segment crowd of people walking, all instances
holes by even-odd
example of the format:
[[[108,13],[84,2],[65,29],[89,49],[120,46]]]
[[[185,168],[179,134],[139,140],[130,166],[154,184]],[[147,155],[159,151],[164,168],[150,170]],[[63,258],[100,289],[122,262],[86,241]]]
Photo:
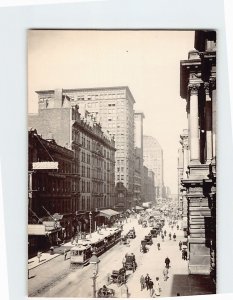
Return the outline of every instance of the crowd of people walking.
[[[163,242],[167,241],[176,242],[177,238],[176,230],[180,230],[180,227],[177,220],[172,220],[168,218],[166,220],[166,229],[161,229],[160,233],[156,236],[157,242],[154,244],[156,245],[158,250],[162,250],[163,246]],[[145,276],[141,275],[140,279],[140,283],[141,291],[145,290],[145,289],[149,291],[149,293],[150,297],[155,298],[160,296],[162,292],[161,286],[160,284],[160,280],[159,276],[155,277],[155,281],[148,273]],[[167,255],[164,260],[165,265],[162,271],[163,278],[164,282],[167,282],[170,276],[169,275],[171,267],[171,260]],[[184,260],[188,260],[187,255],[188,255],[186,247],[184,246],[182,241],[180,240],[179,239],[178,246],[181,253],[181,258]],[[162,248],[160,242],[160,240],[162,243]],[[178,296],[179,292],[177,295]]]

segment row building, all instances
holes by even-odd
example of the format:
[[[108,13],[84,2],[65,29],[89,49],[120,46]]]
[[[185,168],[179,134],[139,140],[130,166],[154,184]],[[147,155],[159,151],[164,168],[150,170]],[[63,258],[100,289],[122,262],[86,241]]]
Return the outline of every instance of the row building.
[[[216,280],[216,32],[207,30],[199,30],[195,32],[194,50],[188,52],[188,59],[180,61],[180,94],[182,98],[186,100],[187,106],[186,107],[188,119],[188,129],[183,131],[181,135],[181,148],[178,168],[180,181],[179,183],[180,199],[183,212],[183,225],[188,239],[189,261],[188,260],[190,274],[201,274],[212,275],[213,279]]]
[[[121,209],[132,207],[133,203],[134,189],[134,157],[135,153],[134,148],[134,111],[133,107],[135,102],[134,98],[130,90],[127,86],[123,86],[119,87],[90,88],[84,89],[60,89],[61,97],[69,99],[73,106],[78,105],[81,111],[88,111],[101,126],[104,132],[108,131],[110,135],[114,137],[116,150],[115,157],[115,173],[116,199],[115,208],[120,210]],[[44,99],[44,101],[51,101],[57,92],[56,90],[37,91],[39,99]]]
[[[56,177],[63,176],[61,171],[63,167],[67,170],[66,174],[69,178],[66,189],[70,193],[69,206],[69,212],[73,214],[75,220],[74,225],[66,234],[67,236],[72,235],[77,231],[84,231],[93,226],[94,222],[91,222],[90,217],[86,212],[92,212],[94,218],[97,211],[115,206],[115,196],[114,192],[115,184],[115,141],[109,134],[104,133],[99,123],[86,110],[84,116],[81,116],[78,105],[73,103],[71,98],[60,90],[54,90],[52,94],[51,91],[38,92],[39,100],[38,114],[29,115],[29,126],[35,128],[43,141],[54,141],[60,147],[65,151],[72,152],[72,163],[68,168],[68,164],[59,164],[58,169],[54,179],[54,191],[59,191],[62,187]],[[46,189],[41,193],[34,192],[34,201],[32,201],[33,212],[39,217],[43,216],[42,204],[51,216],[58,211],[63,216],[65,212],[65,207],[58,203],[61,197],[51,196]],[[45,143],[44,152],[51,153]],[[55,206],[49,204],[57,202]]]

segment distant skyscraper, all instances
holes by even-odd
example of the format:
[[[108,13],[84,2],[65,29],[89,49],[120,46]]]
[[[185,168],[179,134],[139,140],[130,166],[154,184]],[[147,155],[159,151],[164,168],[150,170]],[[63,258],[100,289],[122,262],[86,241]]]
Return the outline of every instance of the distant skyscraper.
[[[135,153],[134,174],[134,202],[139,205],[142,199],[142,189],[144,176],[143,175],[143,124],[144,114],[141,112],[135,112],[134,115],[134,133],[135,149]]]
[[[150,169],[154,172],[155,181],[156,193],[156,198],[161,198],[163,195],[163,188],[164,184],[163,175],[163,151],[160,145],[157,140],[153,137],[144,135],[143,138],[143,149],[144,165]]]

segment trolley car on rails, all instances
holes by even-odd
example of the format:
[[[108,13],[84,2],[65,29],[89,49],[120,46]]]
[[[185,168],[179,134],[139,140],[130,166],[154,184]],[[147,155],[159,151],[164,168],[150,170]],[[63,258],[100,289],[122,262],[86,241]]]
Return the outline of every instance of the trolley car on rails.
[[[73,264],[77,264],[86,265],[94,252],[98,256],[99,256],[105,252],[114,245],[120,241],[121,237],[121,232],[122,230],[118,228],[107,228],[102,230],[102,232],[96,232],[92,233],[92,236],[85,239],[79,239],[76,244],[75,246],[70,249],[70,263]]]

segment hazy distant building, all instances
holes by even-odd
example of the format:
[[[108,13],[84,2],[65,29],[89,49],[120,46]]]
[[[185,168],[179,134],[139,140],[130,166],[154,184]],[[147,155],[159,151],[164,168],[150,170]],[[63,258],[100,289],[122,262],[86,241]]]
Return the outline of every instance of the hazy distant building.
[[[156,194],[156,198],[162,198],[163,196],[163,188],[164,184],[163,175],[163,151],[160,145],[157,140],[153,137],[144,135],[143,138],[143,151],[144,165],[150,169],[154,172],[155,180]]]
[[[140,203],[142,199],[142,195],[143,175],[143,124],[144,114],[141,112],[135,112],[134,115],[134,133],[135,149],[135,153],[134,174],[134,204],[140,205]]]
[[[151,204],[155,204],[155,194],[154,177],[154,173],[151,169],[150,171],[146,166],[143,166],[143,178],[142,195],[142,199],[143,203],[147,203],[150,202]]]

